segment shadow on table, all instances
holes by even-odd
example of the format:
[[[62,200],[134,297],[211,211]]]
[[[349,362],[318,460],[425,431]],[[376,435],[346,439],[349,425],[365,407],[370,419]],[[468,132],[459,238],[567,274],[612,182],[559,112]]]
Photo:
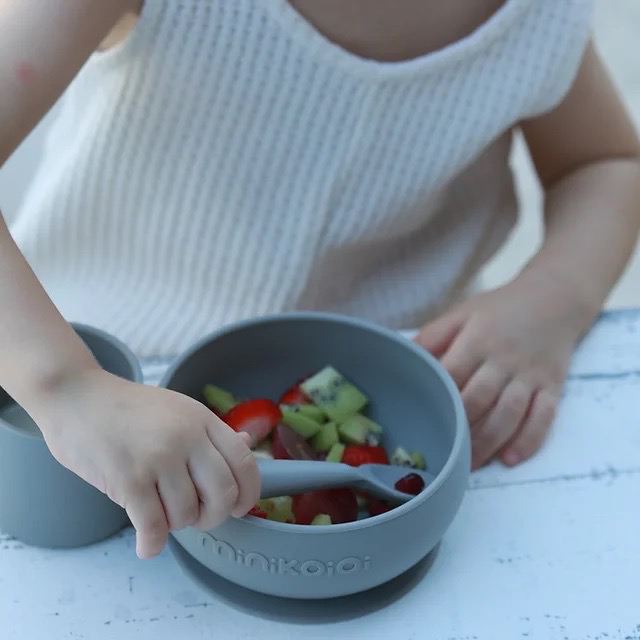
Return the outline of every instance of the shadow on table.
[[[185,574],[207,592],[211,597],[247,614],[280,622],[303,624],[318,624],[344,621],[361,617],[389,606],[400,599],[409,592],[421,581],[432,566],[439,551],[440,544],[413,568],[387,583],[361,593],[327,600],[300,600],[283,598],[261,594],[239,586],[215,574],[196,561],[176,542],[170,537],[169,543],[174,556]]]

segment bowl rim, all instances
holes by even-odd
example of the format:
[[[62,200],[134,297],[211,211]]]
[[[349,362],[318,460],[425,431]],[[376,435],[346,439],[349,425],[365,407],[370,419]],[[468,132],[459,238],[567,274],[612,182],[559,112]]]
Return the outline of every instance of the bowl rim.
[[[73,322],[69,322],[70,326],[79,334],[91,335],[102,339],[111,347],[118,351],[123,355],[131,369],[131,376],[130,380],[137,383],[141,383],[143,379],[142,369],[138,359],[130,348],[118,338],[103,330],[89,325]],[[45,442],[42,433],[32,433],[15,426],[3,419],[0,414],[0,429],[10,433],[15,436]]]
[[[457,459],[461,454],[467,436],[468,424],[462,399],[457,387],[451,376],[432,354],[395,330],[389,329],[369,321],[354,317],[328,312],[306,311],[297,311],[272,314],[241,320],[212,331],[195,342],[175,359],[165,372],[159,384],[163,388],[169,388],[168,384],[178,368],[205,346],[214,341],[234,333],[260,325],[293,322],[320,321],[350,326],[392,341],[400,347],[407,349],[430,366],[442,381],[452,402],[455,416],[455,437],[447,460],[431,484],[413,499],[385,513],[360,520],[323,527],[313,527],[306,525],[277,522],[249,515],[239,518],[249,524],[275,531],[312,535],[332,533],[336,534],[354,530],[359,530],[394,520],[413,510],[425,502],[441,488],[453,471]]]

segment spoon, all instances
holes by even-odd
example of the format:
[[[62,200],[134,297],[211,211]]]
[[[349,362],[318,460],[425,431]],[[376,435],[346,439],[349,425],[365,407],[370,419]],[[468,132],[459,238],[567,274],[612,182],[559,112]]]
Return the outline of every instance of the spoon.
[[[378,498],[397,503],[403,503],[413,499],[414,495],[401,492],[394,488],[395,482],[410,473],[416,473],[424,479],[426,487],[436,478],[427,472],[406,467],[382,464],[365,464],[355,467],[342,463],[306,460],[289,460],[257,459],[262,479],[261,498],[265,498],[302,493],[323,489],[350,487],[359,489],[371,494]]]

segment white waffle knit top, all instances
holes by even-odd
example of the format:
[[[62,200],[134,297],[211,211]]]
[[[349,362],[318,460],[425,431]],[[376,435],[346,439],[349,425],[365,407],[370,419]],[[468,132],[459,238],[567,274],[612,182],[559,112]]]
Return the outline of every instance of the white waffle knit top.
[[[326,39],[285,0],[147,0],[134,32],[112,51],[94,54],[64,95],[62,111],[50,134],[43,163],[25,202],[10,226],[16,241],[58,308],[68,320],[88,323],[117,335],[142,357],[174,355],[211,330],[238,319],[290,310],[326,310],[356,315],[393,328],[416,327],[450,302],[501,244],[515,221],[516,202],[508,159],[513,125],[554,107],[567,92],[576,73],[589,34],[591,0],[508,0],[490,19],[461,41],[414,60],[383,63],[358,57]]]

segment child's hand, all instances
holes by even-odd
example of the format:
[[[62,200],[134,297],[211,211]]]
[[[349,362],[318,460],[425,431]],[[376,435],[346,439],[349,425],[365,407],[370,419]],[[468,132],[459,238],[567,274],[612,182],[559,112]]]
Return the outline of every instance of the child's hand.
[[[529,458],[541,445],[552,423],[572,353],[584,325],[584,319],[576,304],[554,283],[517,280],[499,289],[475,296],[423,328],[415,340],[440,359],[461,390],[471,429],[473,469],[482,466],[495,456],[510,466]]]
[[[125,381],[96,368],[64,383],[38,411],[44,417],[38,420],[53,455],[64,465],[105,493],[125,509],[137,531],[137,554],[144,559],[160,553],[165,545],[169,531],[192,525],[202,529],[214,528],[231,514],[237,517],[244,516],[259,498],[260,482],[258,469],[245,437],[236,433],[199,402],[175,392]]]

